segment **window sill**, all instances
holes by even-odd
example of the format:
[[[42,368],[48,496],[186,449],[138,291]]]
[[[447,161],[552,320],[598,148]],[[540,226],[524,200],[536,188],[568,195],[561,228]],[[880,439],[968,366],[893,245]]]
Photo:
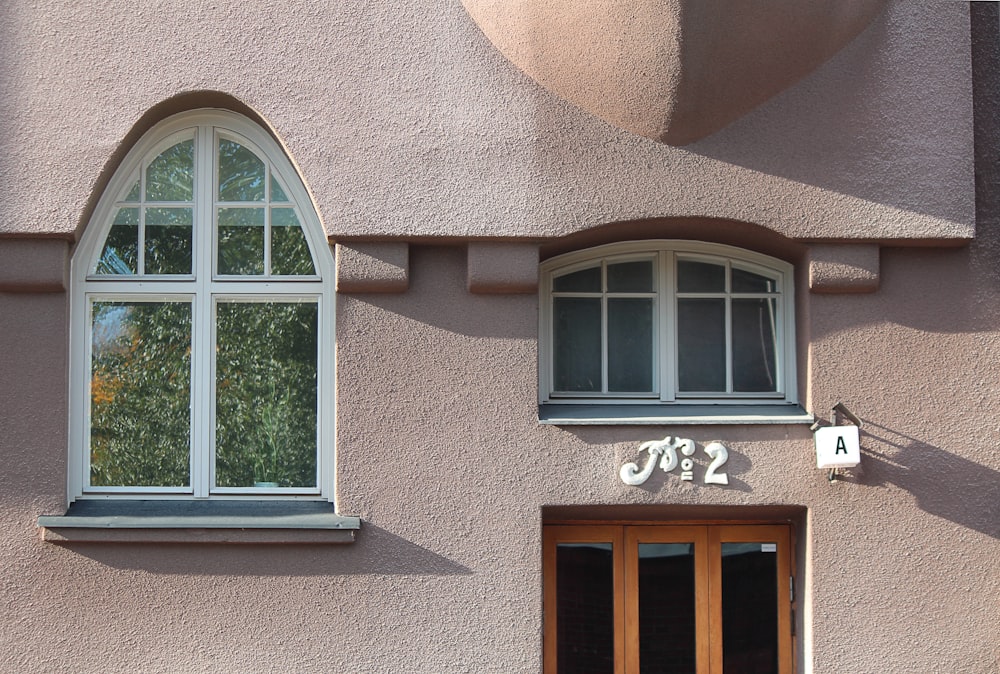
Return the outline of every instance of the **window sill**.
[[[539,404],[539,422],[543,424],[566,426],[575,425],[721,425],[776,424],[813,424],[815,417],[796,404],[750,405],[722,404],[691,405],[627,404],[614,405],[604,404],[550,404]]]
[[[331,503],[318,501],[245,500],[221,501],[109,500],[77,500],[62,516],[39,516],[38,525],[43,531],[43,540],[58,543],[86,542],[135,543],[171,543],[338,544],[353,543],[361,524],[359,517],[337,515]]]

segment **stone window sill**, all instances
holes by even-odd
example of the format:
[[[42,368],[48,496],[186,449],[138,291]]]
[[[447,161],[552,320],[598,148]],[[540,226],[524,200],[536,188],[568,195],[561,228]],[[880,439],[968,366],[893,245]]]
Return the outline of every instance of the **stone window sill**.
[[[577,425],[745,425],[768,424],[813,424],[816,417],[795,404],[751,405],[725,404],[711,405],[680,404],[674,405],[650,404],[570,404],[548,403],[539,406],[539,422],[543,424],[566,426]]]
[[[64,515],[38,517],[38,525],[42,530],[43,540],[56,543],[91,542],[130,543],[205,543],[216,544],[239,543],[266,544],[352,544],[361,525],[359,517],[338,515],[331,503],[318,501],[270,500],[191,501],[173,500],[79,500],[73,503]]]

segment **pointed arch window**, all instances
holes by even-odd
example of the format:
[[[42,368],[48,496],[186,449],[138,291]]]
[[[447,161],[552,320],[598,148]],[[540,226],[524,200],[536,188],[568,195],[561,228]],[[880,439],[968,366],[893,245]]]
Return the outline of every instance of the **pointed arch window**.
[[[218,498],[252,495],[333,498],[333,259],[306,189],[279,146],[268,133],[244,117],[224,111],[198,111],[173,117],[152,128],[129,153],[103,193],[73,259],[70,490],[71,498],[131,496]]]

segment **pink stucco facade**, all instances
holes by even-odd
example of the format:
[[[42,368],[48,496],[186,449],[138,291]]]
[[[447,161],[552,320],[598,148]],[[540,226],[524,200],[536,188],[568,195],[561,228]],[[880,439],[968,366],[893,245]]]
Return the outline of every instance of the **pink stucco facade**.
[[[857,2],[850,17],[809,16],[814,27],[836,22],[838,43],[817,45],[812,68],[775,66],[760,102],[747,92],[723,112],[691,82],[721,52],[695,49],[661,78],[678,100],[661,110],[641,102],[616,119],[561,60],[537,62],[528,42],[558,51],[566,41],[515,15],[526,3],[400,1],[391,3],[193,2],[73,4],[14,0],[0,8],[5,64],[0,75],[0,370],[0,672],[538,672],[543,667],[542,530],[544,521],[782,521],[795,526],[795,672],[995,672],[1000,665],[1000,459],[995,418],[1000,401],[1000,18],[997,3]],[[106,185],[129,149],[154,124],[178,111],[226,107],[263,124],[284,148],[309,192],[336,259],[336,507],[362,522],[352,543],[228,543],[219,535],[182,531],[160,544],[135,531],[76,542],[38,524],[38,518],[66,512],[70,401],[70,260]],[[794,265],[796,402],[825,424],[838,401],[862,418],[862,463],[832,482],[817,468],[810,423],[566,424],[539,422],[539,262],[560,254],[612,242],[665,239],[721,243],[772,256]],[[729,485],[707,485],[660,474],[641,487],[623,485],[618,472],[644,442],[668,435],[726,443]],[[676,3],[645,2],[643,16],[666,16],[663,41],[726,39]],[[615,55],[623,70],[642,71],[650,49]],[[609,24],[629,26],[627,7],[608,1]],[[555,16],[571,10],[553,1],[538,5]],[[755,21],[747,2],[732,10]]]

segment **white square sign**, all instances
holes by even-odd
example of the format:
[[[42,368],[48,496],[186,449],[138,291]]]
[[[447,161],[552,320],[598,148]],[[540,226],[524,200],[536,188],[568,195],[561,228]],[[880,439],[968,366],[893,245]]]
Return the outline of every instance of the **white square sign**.
[[[857,466],[860,462],[860,451],[859,430],[857,426],[850,425],[819,428],[815,433],[815,441],[817,460],[817,469],[829,468],[852,467]]]

